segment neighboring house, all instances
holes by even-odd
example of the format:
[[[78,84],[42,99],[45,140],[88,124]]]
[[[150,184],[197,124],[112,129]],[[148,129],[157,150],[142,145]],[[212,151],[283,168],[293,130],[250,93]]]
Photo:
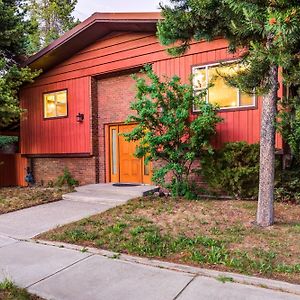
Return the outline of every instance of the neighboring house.
[[[67,167],[75,177],[83,184],[101,182],[131,182],[150,183],[151,167],[144,166],[143,160],[134,157],[135,144],[126,142],[119,133],[130,130],[132,125],[125,125],[124,121],[131,112],[129,106],[135,95],[134,81],[129,74],[138,72],[144,64],[151,63],[156,73],[162,76],[180,75],[184,82],[188,82],[190,75],[194,73],[195,92],[205,87],[216,72],[216,67],[218,63],[237,59],[236,55],[228,54],[226,41],[220,39],[210,42],[194,42],[187,53],[180,57],[170,57],[159,43],[156,34],[156,24],[160,17],[158,13],[96,13],[28,60],[27,65],[45,70],[32,84],[26,86],[20,91],[21,106],[27,111],[21,122],[21,154],[30,158],[36,182],[53,180]],[[220,103],[220,114],[224,120],[219,126],[215,144],[220,145],[225,142],[242,141],[254,143],[259,141],[261,102],[260,97],[253,97],[242,94],[236,89],[228,87],[220,77],[209,91],[207,101]],[[193,114],[198,114],[195,107]],[[281,146],[278,138],[277,147]]]

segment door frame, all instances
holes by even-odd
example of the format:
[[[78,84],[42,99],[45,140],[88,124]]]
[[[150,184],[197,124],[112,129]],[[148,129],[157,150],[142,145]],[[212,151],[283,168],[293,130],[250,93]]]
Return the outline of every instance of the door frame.
[[[106,145],[106,182],[113,182],[120,183],[120,162],[119,139],[119,128],[123,126],[129,126],[136,125],[133,123],[128,124],[122,123],[116,123],[110,124],[105,125],[105,129],[106,139],[105,137]],[[152,172],[152,165],[151,161],[147,166],[144,163],[144,158],[141,159],[142,166],[141,169],[142,174],[141,175],[142,180],[141,184],[151,184]],[[113,143],[112,134],[116,129],[117,134],[117,138],[116,143]],[[115,152],[116,156],[113,162],[112,154],[113,148]],[[112,172],[112,167],[118,172]],[[146,169],[149,171],[145,174]]]

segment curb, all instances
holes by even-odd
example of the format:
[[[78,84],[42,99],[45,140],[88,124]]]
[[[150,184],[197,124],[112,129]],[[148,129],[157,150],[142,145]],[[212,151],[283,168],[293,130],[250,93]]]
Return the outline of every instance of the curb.
[[[112,259],[118,259],[127,262],[145,265],[148,266],[165,269],[186,273],[193,275],[213,278],[217,280],[221,277],[229,278],[231,282],[259,287],[282,292],[298,295],[300,296],[300,285],[285,282],[281,281],[239,274],[235,273],[212,270],[180,264],[161,261],[152,259],[133,256],[90,247],[86,247],[60,242],[53,242],[42,240],[29,239],[22,241],[37,243],[45,245],[73,250],[96,255],[100,255]]]

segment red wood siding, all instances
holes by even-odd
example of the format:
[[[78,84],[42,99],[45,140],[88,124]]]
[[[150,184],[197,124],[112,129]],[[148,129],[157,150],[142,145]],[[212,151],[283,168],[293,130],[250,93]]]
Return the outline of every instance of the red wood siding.
[[[90,97],[91,76],[99,75],[132,68],[148,63],[152,63],[156,72],[160,75],[172,76],[177,74],[187,82],[193,65],[201,65],[224,60],[229,60],[238,56],[227,53],[227,43],[223,40],[216,40],[210,43],[200,42],[192,44],[190,49],[185,56],[177,58],[170,57],[158,42],[155,36],[148,33],[114,33],[88,47],[41,76],[35,83],[24,89],[21,94],[22,106],[28,111],[22,121],[21,140],[21,152],[28,154],[74,153],[85,153],[92,152],[91,146]],[[244,111],[220,112],[225,121],[218,127],[217,145],[230,141],[244,140],[251,143],[259,141],[260,113],[260,99],[258,99],[258,108]],[[67,88],[69,93],[69,117],[64,119],[50,120],[43,120],[42,101],[43,92]],[[77,123],[75,117],[78,112],[85,113],[85,121],[81,124]],[[129,106],[128,101],[120,99],[120,105]],[[103,117],[99,107],[99,121]],[[115,89],[119,88],[116,84]]]
[[[25,181],[27,163],[27,159],[23,157],[22,158],[20,154],[0,154],[0,187],[17,186],[25,186],[27,185]]]
[[[23,89],[21,96],[21,102],[22,108],[26,110],[22,117],[21,126],[21,154],[45,154],[90,153],[91,149],[90,144],[90,78],[84,77],[85,78],[74,79],[66,81],[54,83],[27,89]],[[43,119],[43,93],[64,89],[68,89],[68,117],[63,118]],[[84,122],[79,123],[75,120],[78,113],[83,113],[85,118]]]

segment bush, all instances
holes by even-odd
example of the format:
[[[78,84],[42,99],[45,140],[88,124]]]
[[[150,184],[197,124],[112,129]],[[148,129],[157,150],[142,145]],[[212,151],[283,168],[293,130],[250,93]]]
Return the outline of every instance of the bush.
[[[275,198],[277,201],[284,202],[291,202],[296,204],[300,204],[300,167],[296,167],[288,170],[284,170],[279,173],[278,179],[275,186]]]
[[[16,136],[0,136],[0,148],[2,148],[8,145],[16,144],[18,141],[18,137]]]
[[[211,187],[217,190],[217,191],[225,193],[238,199],[245,198],[252,198],[257,197],[258,193],[259,175],[259,144],[248,144],[245,142],[237,142],[225,144],[223,148],[215,151],[214,154],[203,157],[201,161],[201,173],[209,185]]]
[[[70,187],[74,187],[79,185],[79,182],[75,179],[73,177],[70,172],[67,168],[65,168],[63,174],[64,175],[59,176],[56,181],[55,184],[56,186],[61,187],[64,185],[68,185]]]
[[[157,161],[162,165],[154,170],[152,179],[155,183],[169,188],[173,196],[182,196],[190,198],[195,197],[192,185],[189,184],[190,180],[190,175],[194,172],[193,163],[198,160],[202,153],[208,153],[214,151],[210,142],[216,131],[216,125],[223,120],[218,115],[218,107],[203,100],[206,90],[199,95],[195,95],[192,84],[183,84],[178,76],[170,78],[161,78],[155,74],[150,65],[146,66],[144,72],[146,76],[141,77],[135,76],[137,91],[135,101],[131,103],[131,109],[136,113],[129,116],[127,120],[128,123],[137,123],[136,127],[129,133],[124,134],[127,141],[140,141],[135,153],[138,158],[145,158],[145,162],[153,161]],[[190,112],[196,104],[199,111],[192,119]],[[172,175],[172,181],[168,183],[167,175]]]

